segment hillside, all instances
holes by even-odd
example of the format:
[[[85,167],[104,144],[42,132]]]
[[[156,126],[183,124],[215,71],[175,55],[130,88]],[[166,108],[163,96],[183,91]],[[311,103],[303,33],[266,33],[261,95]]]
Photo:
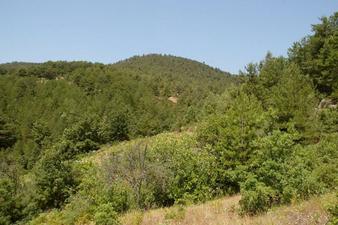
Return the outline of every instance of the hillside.
[[[334,204],[336,197],[332,194],[328,194],[320,197],[314,197],[307,201],[297,202],[287,206],[273,208],[263,215],[253,216],[240,215],[239,210],[239,201],[241,197],[238,195],[219,199],[196,205],[182,206],[176,206],[168,208],[163,208],[144,212],[138,211],[134,211],[126,214],[121,217],[121,223],[125,225],[157,225],[161,224],[172,225],[272,225],[307,225],[311,224],[316,225],[326,225],[330,217],[327,211],[328,206]]]
[[[144,76],[153,81],[152,84],[156,84],[158,89],[155,91],[161,95],[177,96],[187,94],[187,92],[193,89],[192,86],[196,89],[208,89],[218,93],[222,92],[222,90],[235,80],[230,73],[224,72],[218,69],[212,68],[205,64],[192,60],[180,57],[166,55],[150,54],[152,55],[137,56],[121,61],[113,65],[113,67],[128,71],[139,75]],[[170,86],[168,90],[164,89],[161,90],[161,87],[169,84]],[[162,82],[164,83],[157,83]]]
[[[61,202],[71,194],[68,192],[56,197],[57,193],[51,195],[49,200],[44,200],[37,196],[32,199],[31,193],[25,193],[25,177],[38,169],[45,159],[47,152],[52,152],[58,160],[67,160],[81,154],[97,150],[102,145],[146,136],[150,136],[169,131],[185,129],[192,126],[205,114],[205,107],[208,103],[208,99],[223,92],[231,86],[237,84],[238,78],[200,63],[187,59],[171,56],[152,55],[132,58],[119,63],[106,65],[97,63],[81,62],[50,61],[45,63],[27,63],[19,62],[0,64],[0,177],[6,186],[9,181],[10,195],[14,196],[12,192],[23,193],[22,203],[35,202],[36,206],[29,210],[35,211],[35,207],[45,210],[51,207],[59,207]],[[16,215],[11,217],[13,221],[28,216],[19,208]],[[134,64],[144,70],[136,70]],[[52,177],[57,174],[46,175]],[[8,209],[10,215],[12,210]]]
[[[231,74],[227,72],[222,71],[219,69],[210,67],[204,63],[189,59],[177,56],[170,55],[152,54],[147,54],[149,55],[136,56],[123,60],[117,62],[113,64],[114,67],[118,67],[142,72],[140,74],[151,74],[159,76],[162,74],[166,74],[169,76],[176,76],[174,77],[183,76],[190,76],[195,78],[199,78],[203,79],[212,77],[220,79],[225,75],[230,76]]]
[[[119,123],[111,126],[124,126],[116,140],[130,139],[134,137],[152,135],[165,131],[181,129],[181,127],[196,122],[199,118],[206,100],[210,96],[221,93],[237,82],[237,78],[226,73],[197,62],[179,57],[155,55],[135,57],[116,64],[107,65],[84,62],[66,62],[26,63],[10,63],[0,65],[0,72],[1,119],[9,126],[16,127],[15,132],[19,136],[25,135],[18,139],[25,139],[33,134],[24,131],[34,123],[39,123],[50,131],[53,139],[57,138],[71,124],[80,123],[87,120],[105,123],[114,123],[117,119]],[[59,118],[67,118],[67,121],[63,121]],[[93,118],[97,116],[102,119]]]
[[[165,55],[148,55],[135,57],[113,64],[77,62],[16,63],[0,65],[0,224],[102,225],[141,224],[207,224],[227,222],[222,220],[228,218],[239,224],[283,224],[294,223],[337,224],[338,214],[338,205],[335,198],[338,185],[338,94],[336,70],[338,38],[337,31],[338,12],[330,17],[321,19],[321,24],[313,26],[314,34],[307,37],[289,49],[289,57],[276,57],[269,53],[260,62],[248,64],[239,76],[234,76],[198,62],[184,58]]]
[[[151,55],[137,56],[118,62],[111,67],[127,73],[133,74],[137,79],[142,78],[148,81],[149,86],[155,95],[161,98],[175,97],[178,103],[181,103],[194,106],[202,107],[201,99],[205,99],[208,91],[210,91],[214,94],[221,93],[226,89],[233,84],[238,84],[240,80],[235,76],[233,76],[229,73],[211,67],[202,63],[192,60],[180,57],[168,55],[150,54]]]
[[[140,138],[115,144],[111,146],[104,146],[97,151],[83,155],[73,162],[73,169],[80,184],[78,190],[61,210],[54,210],[41,214],[28,224],[34,225],[57,224],[95,224],[91,215],[93,207],[97,204],[104,204],[107,200],[113,203],[112,207],[122,213],[118,216],[114,214],[108,214],[112,221],[118,220],[124,225],[153,225],[157,224],[206,225],[234,224],[251,225],[257,224],[264,225],[274,224],[283,225],[289,224],[298,225],[316,224],[321,225],[327,224],[331,216],[328,208],[334,208],[338,201],[334,191],[320,196],[312,196],[302,200],[296,199],[284,206],[276,206],[258,215],[249,215],[242,212],[240,200],[241,195],[225,196],[220,196],[215,193],[216,200],[209,200],[214,189],[207,187],[213,179],[209,177],[214,175],[212,171],[212,160],[200,149],[196,149],[196,136],[195,132],[163,133],[152,137]],[[178,199],[173,207],[171,197]],[[105,212],[106,208],[100,208],[100,212]],[[143,196],[137,201],[137,195]]]

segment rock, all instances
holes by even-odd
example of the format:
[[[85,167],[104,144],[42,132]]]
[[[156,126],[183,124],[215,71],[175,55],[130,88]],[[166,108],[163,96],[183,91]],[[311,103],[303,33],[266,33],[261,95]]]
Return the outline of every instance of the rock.
[[[177,104],[178,98],[173,96],[172,96],[168,98],[168,100],[175,104]]]
[[[337,104],[331,99],[322,99],[319,104],[318,107],[318,109],[331,108],[335,109],[337,108]]]

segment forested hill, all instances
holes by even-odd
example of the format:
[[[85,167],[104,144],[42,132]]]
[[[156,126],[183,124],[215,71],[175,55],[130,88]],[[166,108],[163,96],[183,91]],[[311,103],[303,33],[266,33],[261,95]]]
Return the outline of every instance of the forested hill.
[[[74,71],[86,68],[99,67],[99,68],[124,74],[129,77],[148,82],[154,95],[159,96],[177,96],[183,93],[195,91],[191,89],[205,89],[214,93],[220,93],[224,91],[226,87],[239,80],[230,74],[219,69],[213,68],[203,63],[185,58],[176,56],[155,54],[148,54],[150,55],[136,56],[118,62],[113,64],[103,64],[78,61],[72,62],[59,61],[55,62],[50,61],[45,63],[37,63],[17,62],[0,64],[0,74],[8,73],[23,76],[35,76],[40,78],[53,79],[63,78],[67,79]],[[202,93],[206,92],[202,90]]]
[[[198,62],[173,56],[150,55],[136,57],[114,64],[104,64],[84,62],[66,62],[62,61],[41,63],[9,63],[0,65],[0,125],[1,135],[0,140],[1,148],[12,147],[14,153],[20,155],[22,166],[27,169],[32,168],[41,151],[51,145],[64,136],[75,136],[82,140],[91,140],[87,144],[76,151],[83,152],[98,148],[99,145],[141,136],[148,136],[160,133],[164,131],[176,130],[197,121],[209,96],[222,93],[232,84],[236,83],[238,79],[231,75]]]
[[[338,52],[338,12],[329,17],[323,17],[318,25],[313,25],[313,33],[290,47],[288,57],[274,57],[270,52],[260,62],[248,64],[240,76],[234,76],[195,61],[173,56],[151,55],[134,57],[114,64],[104,64],[84,62],[13,63],[0,65],[0,224],[28,224],[32,225],[49,224],[73,225],[78,224],[119,225],[121,216],[128,212],[141,213],[141,217],[135,220],[138,225],[147,220],[143,211],[153,208],[179,205],[178,217],[183,218],[184,206],[232,194],[242,195],[237,209],[230,207],[231,215],[239,214],[248,216],[248,221],[255,219],[251,215],[266,213],[271,207],[308,199],[316,195],[336,192],[338,185],[338,80],[337,72]],[[338,224],[338,203],[332,203],[322,216],[331,215],[332,224]],[[176,218],[175,213],[168,213],[165,218]]]
[[[154,72],[161,74],[176,75],[181,73],[181,76],[186,75],[197,77],[205,76],[207,73],[207,77],[212,76],[216,77],[222,75],[232,75],[229,73],[221,70],[217,68],[210,67],[210,66],[198,61],[182,57],[164,54],[149,54],[145,55],[139,56],[134,56],[117,62],[112,65],[122,67],[154,74]]]
[[[148,84],[155,96],[164,97],[174,97],[182,104],[191,106],[190,113],[194,105],[202,106],[201,103],[203,104],[201,100],[206,98],[209,92],[211,92],[215,94],[224,92],[230,84],[238,83],[239,79],[235,76],[231,76],[231,74],[211,67],[202,63],[192,60],[180,57],[167,55],[149,54],[151,55],[137,56],[124,60],[112,65],[112,68],[115,68],[120,71],[131,74],[137,79],[143,79],[148,82]]]

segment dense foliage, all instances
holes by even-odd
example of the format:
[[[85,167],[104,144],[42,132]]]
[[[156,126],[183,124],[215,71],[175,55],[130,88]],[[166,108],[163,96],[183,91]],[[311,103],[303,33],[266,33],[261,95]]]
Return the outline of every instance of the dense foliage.
[[[338,71],[338,32],[338,12],[335,12],[331,17],[323,17],[320,24],[313,25],[313,35],[306,37],[299,42],[296,42],[289,51],[289,55],[291,60],[298,64],[304,75],[308,75],[312,78],[317,89],[322,93],[327,94],[331,94],[337,98],[338,98],[337,90],[338,86],[338,79],[337,75]]]
[[[322,18],[321,23],[313,26],[314,34],[291,47],[289,57],[275,57],[269,52],[262,62],[248,64],[245,71],[235,77],[197,62],[171,56],[148,55],[135,57],[111,65],[95,64],[80,62],[49,62],[41,64],[17,63],[0,65],[0,195],[0,224],[119,224],[118,218],[121,213],[136,209],[148,209],[176,204],[186,204],[203,201],[227,194],[241,193],[241,212],[252,215],[265,212],[272,206],[289,203],[327,192],[335,191],[338,186],[338,130],[337,83],[337,13],[328,18]],[[332,206],[329,211],[336,216],[336,207]]]
[[[160,133],[166,131],[185,129],[184,127],[197,121],[201,113],[201,107],[210,94],[219,94],[238,80],[228,74],[195,61],[172,56],[149,55],[132,58],[112,65],[95,64],[84,62],[48,62],[40,64],[28,63],[13,63],[0,65],[0,142],[1,166],[0,170],[1,188],[5,195],[2,220],[7,224],[22,219],[28,219],[41,211],[63,207],[67,199],[75,193],[79,184],[72,173],[71,164],[79,155],[97,150],[102,145]],[[171,96],[176,101],[169,101]]]

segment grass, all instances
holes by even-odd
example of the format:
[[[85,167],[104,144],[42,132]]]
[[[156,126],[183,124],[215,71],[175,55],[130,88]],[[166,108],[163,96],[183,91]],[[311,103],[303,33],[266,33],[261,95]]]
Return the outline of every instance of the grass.
[[[240,216],[238,212],[240,196],[238,195],[223,198],[197,205],[193,205],[184,207],[180,206],[175,206],[168,208],[163,208],[147,211],[142,213],[142,218],[135,219],[139,212],[135,211],[123,215],[120,219],[123,225],[322,225],[326,224],[329,218],[326,209],[328,204],[332,204],[335,200],[335,195],[331,193],[318,197],[313,197],[307,201],[297,202],[287,206],[276,207],[271,209],[265,214],[254,216]]]
[[[190,136],[194,134],[190,131],[186,131],[182,132],[166,132],[152,136],[148,137],[143,137],[125,141],[111,144],[113,145],[108,145],[102,146],[99,150],[88,153],[87,152],[81,160],[83,162],[92,162],[98,165],[100,165],[102,161],[113,152],[119,152],[131,147],[137,144],[138,143],[146,143],[150,145],[150,146],[155,145],[156,145],[156,143],[160,141],[164,143],[172,143],[174,139],[175,140],[179,140],[184,136]]]

